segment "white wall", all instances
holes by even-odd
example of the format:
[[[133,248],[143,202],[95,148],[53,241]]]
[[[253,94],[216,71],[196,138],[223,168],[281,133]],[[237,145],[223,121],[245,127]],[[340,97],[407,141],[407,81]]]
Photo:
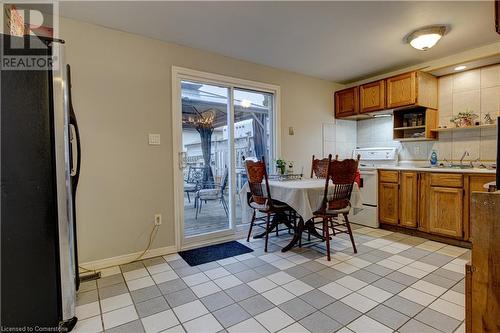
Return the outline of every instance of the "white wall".
[[[173,65],[250,80],[279,85],[281,89],[281,128],[282,156],[309,170],[311,154],[322,154],[322,124],[333,120],[333,91],[340,86],[326,81],[194,49],[67,19],[60,19],[60,35],[66,42],[67,61],[72,65],[73,102],[81,130],[83,155],[81,176],[77,199],[77,207],[79,252],[81,263],[138,252],[145,248],[155,213],[163,214],[163,223],[153,245],[154,249],[173,246],[175,242],[173,211],[173,162],[171,102],[171,69]],[[148,133],[161,133],[161,146],[151,146],[147,144]],[[296,128],[293,136],[288,135],[288,126]]]
[[[433,149],[437,151],[439,160],[459,160],[464,152],[468,151],[471,155],[464,160],[496,161],[496,129],[475,129],[463,131],[440,133],[438,141],[418,142],[407,142],[401,143],[392,140],[392,118],[376,118],[357,122],[357,146],[362,147],[387,146],[400,148],[400,160],[428,160]],[[480,116],[475,120],[484,123],[484,115],[489,112],[493,119],[500,114],[500,65],[496,65],[445,76],[439,78],[439,125],[449,127],[455,126],[449,121],[451,117],[468,109]]]

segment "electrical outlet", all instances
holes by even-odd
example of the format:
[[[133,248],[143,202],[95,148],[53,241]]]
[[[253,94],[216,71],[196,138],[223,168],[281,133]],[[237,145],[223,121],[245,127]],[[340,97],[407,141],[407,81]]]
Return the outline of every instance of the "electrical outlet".
[[[160,219],[162,219],[161,214],[155,214],[154,219],[154,223],[157,227],[158,226],[162,224],[162,220]]]

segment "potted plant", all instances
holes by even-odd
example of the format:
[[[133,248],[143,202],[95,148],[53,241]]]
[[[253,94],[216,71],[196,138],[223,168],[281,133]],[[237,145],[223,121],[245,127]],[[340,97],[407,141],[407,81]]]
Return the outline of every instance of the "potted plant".
[[[285,159],[280,158],[276,160],[276,166],[280,174],[285,174],[286,167],[287,163]]]
[[[459,112],[458,115],[453,116],[450,120],[450,122],[454,123],[456,127],[464,127],[473,126],[473,120],[479,116],[477,115],[470,110],[468,109],[464,112]]]

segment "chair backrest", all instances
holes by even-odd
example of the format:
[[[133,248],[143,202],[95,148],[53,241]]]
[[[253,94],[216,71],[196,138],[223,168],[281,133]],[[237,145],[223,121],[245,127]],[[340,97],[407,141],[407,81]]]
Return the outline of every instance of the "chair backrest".
[[[351,195],[358,168],[359,160],[359,154],[357,159],[347,159],[340,161],[336,159],[333,161],[331,155],[329,155],[329,161],[324,193],[323,202],[328,209],[339,209],[347,207],[350,203],[349,202]],[[330,187],[330,180],[334,187]]]
[[[205,167],[201,167],[189,166],[189,168],[186,181],[188,183],[199,183],[203,182],[204,177]]]
[[[311,176],[312,179],[313,177],[320,178],[326,178],[328,170],[328,165],[329,161],[328,158],[320,159],[315,159],[315,155],[312,155]]]
[[[262,205],[269,204],[267,205],[272,206],[272,200],[270,195],[270,191],[268,178],[266,165],[264,155],[261,161],[256,161],[248,160],[248,158],[245,162],[245,166],[247,174],[251,197],[252,201]],[[265,192],[261,182],[265,181]]]

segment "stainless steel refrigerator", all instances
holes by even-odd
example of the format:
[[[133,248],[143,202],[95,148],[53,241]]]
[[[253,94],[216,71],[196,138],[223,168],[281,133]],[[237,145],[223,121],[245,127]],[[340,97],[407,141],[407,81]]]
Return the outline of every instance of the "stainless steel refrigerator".
[[[79,285],[76,237],[75,198],[80,168],[80,149],[78,129],[71,103],[70,67],[64,64],[63,41],[42,39],[46,46],[45,57],[55,56],[59,60],[56,67],[44,70],[8,70],[2,67],[1,74],[1,241],[1,319],[2,331],[11,327],[48,328],[61,327],[67,331],[72,329],[76,322],[75,311],[76,291]],[[21,38],[1,35],[2,57],[9,53],[5,44]],[[14,50],[21,58],[23,51]]]

